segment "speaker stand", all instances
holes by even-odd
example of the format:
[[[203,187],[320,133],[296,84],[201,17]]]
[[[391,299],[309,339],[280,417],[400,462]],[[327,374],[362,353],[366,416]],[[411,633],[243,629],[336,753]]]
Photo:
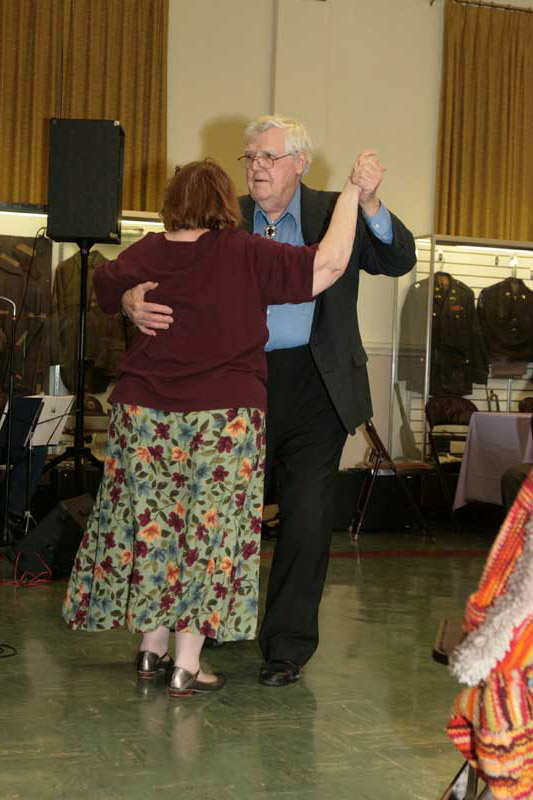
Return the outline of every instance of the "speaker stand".
[[[89,252],[95,241],[91,239],[74,240],[80,249],[81,261],[78,334],[77,339],[77,379],[74,446],[67,447],[65,452],[46,463],[44,471],[48,471],[56,467],[61,463],[67,460],[74,459],[76,494],[82,494],[85,488],[84,463],[89,462],[101,470],[102,464],[84,444],[85,365],[86,311]]]

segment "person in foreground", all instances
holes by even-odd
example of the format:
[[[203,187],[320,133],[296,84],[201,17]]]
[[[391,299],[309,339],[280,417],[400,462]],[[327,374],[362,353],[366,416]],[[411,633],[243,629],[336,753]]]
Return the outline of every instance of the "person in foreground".
[[[360,188],[360,209],[355,242],[344,277],[312,301],[299,305],[270,304],[268,311],[268,390],[266,484],[275,463],[280,522],[269,581],[265,613],[258,639],[265,661],[258,678],[262,684],[276,687],[294,683],[319,644],[318,613],[328,565],[332,525],[330,497],[347,435],[373,416],[365,355],[356,314],[360,271],[397,277],[409,271],[416,261],[413,235],[376,197],[384,171],[373,150],[361,153],[357,178]],[[301,182],[312,161],[312,146],[308,132],[301,122],[277,115],[261,117],[247,125],[244,135],[244,154],[239,158],[245,169],[249,195],[239,198],[245,231],[302,246],[322,241],[340,194],[313,190]],[[181,322],[167,305],[148,302],[143,297],[152,284],[143,284],[125,293],[122,307],[142,332],[153,335]]]
[[[178,322],[156,338],[137,332],[120,365],[117,385],[113,392],[104,474],[95,505],[74,563],[62,614],[71,628],[93,631],[124,625],[144,634],[136,663],[139,677],[147,680],[159,672],[168,672],[170,696],[213,691],[224,686],[224,676],[202,672],[199,656],[206,636],[226,641],[254,638],[257,620],[259,553],[262,508],[265,436],[267,304],[309,301],[341,276],[348,263],[355,235],[360,187],[356,184],[364,159],[355,164],[336,205],[325,236],[318,246],[302,248],[263,239],[238,229],[241,217],[233,183],[214,161],[193,162],[176,171],[167,188],[161,213],[166,232],[149,234],[120,254],[116,261],[97,267],[92,281],[102,310],[115,311],[125,290],[147,279],[158,284],[153,301],[168,303]],[[168,654],[169,629],[175,629],[175,662]]]
[[[460,692],[454,703],[447,729],[451,740],[489,786],[495,800],[530,798],[533,793],[533,647],[533,471],[529,472],[490,550],[477,591],[468,600],[463,621],[464,638],[449,658],[451,671],[458,680],[468,686]]]

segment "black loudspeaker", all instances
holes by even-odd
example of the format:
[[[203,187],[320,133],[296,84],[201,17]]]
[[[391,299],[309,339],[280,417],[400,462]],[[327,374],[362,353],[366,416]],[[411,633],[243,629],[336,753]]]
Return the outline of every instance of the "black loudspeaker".
[[[124,133],[118,121],[110,120],[54,119],[50,120],[50,147],[47,236],[56,241],[67,241],[90,240],[103,243],[119,243],[122,205],[123,163],[124,155]]]
[[[57,579],[69,575],[95,500],[90,495],[85,494],[61,502],[25,537],[8,551],[8,556],[15,566],[15,578],[21,578],[26,574],[30,576],[42,575],[48,566],[52,573],[52,578]]]

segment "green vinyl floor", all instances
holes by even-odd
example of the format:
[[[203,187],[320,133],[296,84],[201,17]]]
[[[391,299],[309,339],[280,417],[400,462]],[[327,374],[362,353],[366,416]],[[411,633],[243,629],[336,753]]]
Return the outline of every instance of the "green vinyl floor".
[[[0,558],[0,643],[16,648],[16,655],[0,658],[0,799],[5,800],[63,798],[105,800],[172,798],[179,800],[223,800],[259,798],[279,800],[437,800],[461,764],[461,758],[444,733],[449,710],[458,686],[445,667],[432,660],[431,651],[440,619],[460,617],[467,595],[475,588],[494,534],[440,531],[432,545],[415,532],[363,534],[358,561],[345,533],[336,533],[321,612],[321,643],[298,684],[282,688],[264,688],[256,681],[261,660],[256,642],[236,643],[206,652],[205,665],[228,673],[227,687],[219,694],[170,700],[161,681],[139,685],[132,664],[139,641],[125,630],[89,634],[70,631],[59,616],[65,581],[33,587],[9,586],[13,566]],[[263,541],[262,598],[273,544]]]

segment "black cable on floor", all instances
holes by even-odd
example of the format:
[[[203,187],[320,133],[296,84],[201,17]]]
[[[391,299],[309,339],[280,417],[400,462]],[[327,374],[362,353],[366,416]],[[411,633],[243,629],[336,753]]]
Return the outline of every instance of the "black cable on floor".
[[[8,644],[0,644],[0,658],[7,658],[12,657],[18,655],[16,648]]]

